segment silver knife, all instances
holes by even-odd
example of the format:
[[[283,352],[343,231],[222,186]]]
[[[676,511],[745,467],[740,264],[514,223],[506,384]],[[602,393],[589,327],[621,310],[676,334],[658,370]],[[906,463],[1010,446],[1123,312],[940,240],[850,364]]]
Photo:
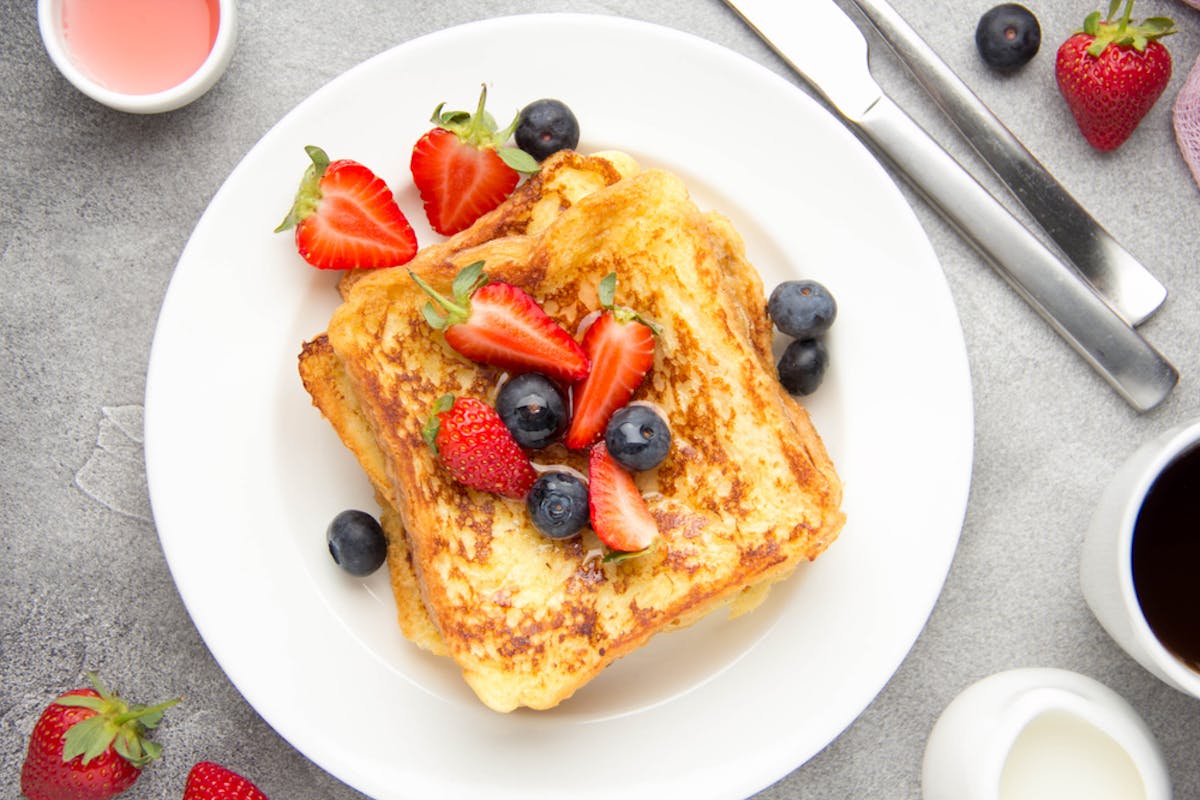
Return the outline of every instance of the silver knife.
[[[831,0],[724,0],[791,68],[806,80],[836,111],[849,128],[896,169],[951,223],[1055,330],[1137,411],[1148,411],[1166,398],[1178,381],[1178,371],[1069,266],[1047,248],[883,92],[870,74],[866,40],[852,20]]]
[[[852,0],[977,152],[1089,282],[1133,325],[1138,325],[1154,313],[1167,297],[1167,290],[1160,281],[1088,213],[1003,124],[886,0]]]

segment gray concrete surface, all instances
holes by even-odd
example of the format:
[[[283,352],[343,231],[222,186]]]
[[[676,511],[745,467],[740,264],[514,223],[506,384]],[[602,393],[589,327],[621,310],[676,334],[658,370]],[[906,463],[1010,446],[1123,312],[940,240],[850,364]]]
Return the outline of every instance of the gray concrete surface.
[[[231,168],[280,117],[320,86],[362,60],[421,34],[482,17],[539,11],[570,10],[630,16],[693,32],[785,73],[778,61],[715,0],[505,0],[241,2],[241,35],[232,66],[212,92],[188,108],[160,116],[135,117],[108,110],[78,93],[52,68],[38,36],[34,2],[2,0],[0,12],[0,449],[0,796],[15,798],[26,738],[41,708],[56,692],[77,684],[84,669],[99,669],[129,697],[186,696],[158,734],[169,756],[148,771],[128,797],[178,798],[188,766],[203,757],[219,760],[253,778],[272,798],[353,798],[362,796],[299,754],[257,715],[212,659],[174,588],[156,536],[146,492],[140,424],[146,368],[159,305],[190,231]],[[1179,799],[1200,798],[1200,703],[1158,683],[1115,646],[1092,617],[1077,589],[1077,550],[1090,510],[1109,475],[1136,446],[1159,431],[1200,414],[1200,192],[1178,153],[1171,127],[1170,107],[1200,49],[1200,13],[1175,0],[1141,0],[1140,14],[1171,14],[1183,30],[1168,40],[1177,64],[1170,88],[1129,142],[1113,155],[1096,154],[1078,136],[1052,81],[1053,48],[1093,7],[1087,0],[1031,0],[1048,40],[1033,63],[1013,78],[999,78],[981,67],[972,44],[973,26],[989,0],[894,0],[896,6],[1047,166],[1168,285],[1172,297],[1142,331],[1179,366],[1183,380],[1165,404],[1144,416],[1134,413],[1038,319],[926,205],[905,189],[943,264],[959,310],[971,362],[976,420],[974,476],[961,544],[939,601],[909,657],[863,715],[820,754],[760,793],[761,799],[918,798],[923,744],[936,716],[963,687],[993,672],[1023,665],[1079,670],[1117,690],[1143,714],[1164,750]],[[886,89],[965,163],[978,167],[971,153],[888,52],[876,47],[871,61]]]

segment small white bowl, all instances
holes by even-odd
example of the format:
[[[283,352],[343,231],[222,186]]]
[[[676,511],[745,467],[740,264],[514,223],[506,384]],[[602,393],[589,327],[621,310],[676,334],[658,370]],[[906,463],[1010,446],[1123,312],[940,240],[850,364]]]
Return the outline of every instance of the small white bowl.
[[[161,91],[147,94],[132,94],[115,91],[100,84],[76,63],[65,40],[63,21],[63,0],[38,0],[38,13],[40,33],[49,56],[60,72],[80,91],[104,105],[125,112],[143,114],[161,113],[179,108],[197,99],[209,90],[223,74],[232,58],[237,32],[237,11],[236,0],[217,0],[219,23],[214,43],[207,57],[194,73],[177,85]]]

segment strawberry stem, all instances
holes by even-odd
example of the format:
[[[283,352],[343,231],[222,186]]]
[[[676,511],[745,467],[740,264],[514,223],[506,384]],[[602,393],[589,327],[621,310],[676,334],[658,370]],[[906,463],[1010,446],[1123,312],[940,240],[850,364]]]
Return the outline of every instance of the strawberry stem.
[[[68,729],[63,739],[63,761],[68,762],[77,757],[86,765],[111,747],[134,767],[140,769],[161,755],[161,746],[144,738],[147,731],[160,723],[164,710],[180,702],[179,697],[153,706],[135,705],[131,706],[101,683],[97,674],[91,671],[86,675],[99,697],[87,695],[64,695],[55,700],[58,705],[87,708],[95,712],[92,716],[77,722]]]
[[[477,146],[492,145],[491,136],[494,131],[489,129],[485,122],[486,118],[485,105],[486,107],[487,87],[485,82],[481,87],[481,92],[477,103],[477,107],[466,133],[467,141]]]
[[[459,305],[443,295],[410,270],[410,276],[429,297],[448,312],[447,317],[441,317],[437,315],[432,303],[426,303],[422,313],[433,328],[441,330],[450,325],[465,321],[469,315],[469,307],[465,305]]]
[[[1133,0],[1126,0],[1125,8],[1118,27],[1118,34],[1123,33],[1128,27],[1131,21],[1132,15]]]
[[[1132,11],[1134,0],[1125,0],[1121,16],[1117,18],[1118,11],[1121,7],[1122,0],[1111,0],[1107,16],[1102,19],[1100,11],[1094,11],[1086,17],[1081,32],[1093,36],[1094,40],[1087,49],[1089,55],[1098,58],[1110,44],[1119,46],[1130,47],[1139,52],[1144,51],[1149,42],[1177,32],[1174,21],[1165,17],[1151,17],[1135,25],[1132,20]]]
[[[436,290],[412,271],[409,271],[410,276],[429,297],[448,312],[446,317],[439,316],[432,303],[427,303],[422,312],[427,321],[435,330],[443,330],[451,325],[463,323],[470,317],[470,298],[476,290],[488,282],[488,278],[483,272],[484,261],[477,261],[462,269],[455,278],[452,287],[453,299],[448,298]]]

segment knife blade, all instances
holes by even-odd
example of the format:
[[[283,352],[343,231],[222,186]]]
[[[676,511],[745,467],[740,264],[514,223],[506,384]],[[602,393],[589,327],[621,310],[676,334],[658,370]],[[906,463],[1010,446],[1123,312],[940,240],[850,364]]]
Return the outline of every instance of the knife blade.
[[[1086,279],[1133,325],[1138,325],[1154,313],[1166,299],[1167,291],[1161,282],[1082,207],[886,0],[851,0],[975,150]]]
[[[1125,320],[1075,270],[1054,254],[913,120],[886,95],[870,73],[867,41],[857,26],[833,0],[723,0],[781,59],[822,97],[852,131],[886,163],[891,166],[949,222],[1053,329],[1133,408],[1144,412],[1164,401],[1178,381],[1178,370]]]

